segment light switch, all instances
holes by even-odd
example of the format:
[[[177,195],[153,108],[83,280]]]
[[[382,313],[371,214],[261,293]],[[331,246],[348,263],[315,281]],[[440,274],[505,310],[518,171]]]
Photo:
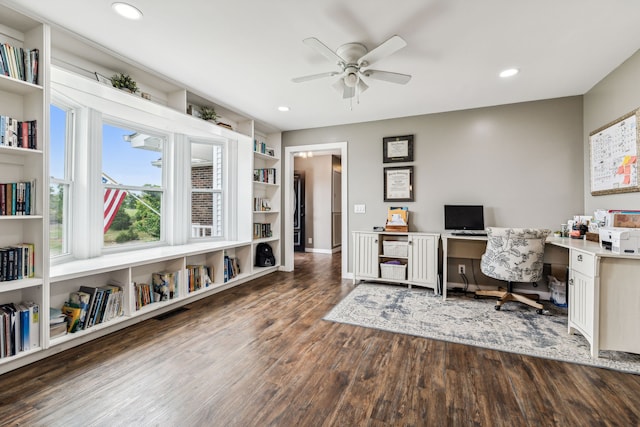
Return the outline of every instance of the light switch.
[[[364,204],[355,204],[354,207],[354,213],[366,213],[366,205]]]

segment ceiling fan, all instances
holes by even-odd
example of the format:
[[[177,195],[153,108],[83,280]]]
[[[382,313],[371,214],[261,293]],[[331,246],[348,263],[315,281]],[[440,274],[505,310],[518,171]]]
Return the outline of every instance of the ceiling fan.
[[[368,87],[362,77],[385,81],[398,84],[405,84],[410,81],[411,75],[371,69],[369,67],[376,62],[394,53],[408,44],[399,36],[395,35],[390,38],[369,52],[367,47],[360,43],[348,43],[341,46],[334,52],[315,37],[304,39],[303,43],[313,48],[333,63],[339,67],[339,71],[333,71],[293,78],[292,82],[299,83],[326,77],[341,76],[332,86],[339,91],[342,91],[344,99],[352,98],[357,94],[364,92]]]

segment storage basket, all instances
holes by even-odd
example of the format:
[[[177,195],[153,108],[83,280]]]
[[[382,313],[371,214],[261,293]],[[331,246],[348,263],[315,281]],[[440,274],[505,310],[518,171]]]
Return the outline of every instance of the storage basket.
[[[385,240],[383,243],[383,255],[387,256],[408,257],[408,242],[404,241]]]
[[[380,263],[381,274],[381,278],[385,279],[406,280],[406,264],[394,264]]]

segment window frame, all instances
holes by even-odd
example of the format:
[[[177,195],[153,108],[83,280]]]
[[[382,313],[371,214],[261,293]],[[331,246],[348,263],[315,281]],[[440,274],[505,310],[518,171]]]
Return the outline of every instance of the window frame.
[[[61,185],[65,190],[63,195],[62,230],[62,252],[53,256],[49,250],[49,258],[51,264],[56,264],[64,262],[73,257],[74,245],[72,227],[73,219],[74,165],[74,156],[77,132],[77,120],[79,107],[62,96],[52,96],[48,109],[55,107],[61,110],[65,113],[65,126],[63,172],[64,177],[59,177],[49,176],[49,189],[54,185]],[[50,169],[50,156],[48,159]],[[50,240],[50,236],[46,237]]]
[[[104,171],[104,160],[101,155],[99,172],[100,186],[99,196],[102,206],[104,202],[104,192],[108,189],[116,189],[137,192],[159,192],[161,209],[160,212],[161,221],[160,226],[160,235],[157,241],[145,242],[136,242],[132,243],[116,244],[109,246],[105,246],[104,241],[104,228],[100,228],[101,236],[100,240],[101,244],[100,252],[104,254],[119,253],[153,247],[167,245],[168,226],[166,222],[168,209],[167,204],[167,166],[173,163],[167,158],[169,142],[171,139],[171,133],[147,125],[125,120],[109,115],[103,113],[100,128],[100,133],[99,150],[101,154],[104,147],[104,141],[102,133],[104,124],[111,126],[142,133],[160,138],[163,140],[159,154],[161,158],[161,187],[152,187],[122,184],[103,183],[102,178]],[[104,211],[101,219],[104,220]]]
[[[214,139],[209,139],[188,137],[189,151],[189,159],[188,173],[190,178],[188,182],[189,194],[189,210],[188,214],[189,224],[189,228],[188,241],[191,243],[207,241],[221,241],[225,239],[227,235],[227,207],[228,203],[227,196],[227,184],[228,180],[226,162],[227,143]],[[192,229],[193,225],[193,206],[192,202],[194,193],[205,194],[219,195],[220,205],[219,210],[219,223],[217,227],[219,230],[219,235],[214,235],[216,209],[214,209],[215,205],[211,206],[213,216],[212,221],[212,231],[211,236],[198,237],[193,235]],[[192,184],[192,170],[194,165],[191,156],[193,144],[205,145],[211,148],[212,152],[212,183],[211,188],[194,188]],[[216,169],[220,175],[219,188],[214,188]],[[214,153],[214,147],[219,147],[219,153]],[[215,164],[220,164],[217,168]]]

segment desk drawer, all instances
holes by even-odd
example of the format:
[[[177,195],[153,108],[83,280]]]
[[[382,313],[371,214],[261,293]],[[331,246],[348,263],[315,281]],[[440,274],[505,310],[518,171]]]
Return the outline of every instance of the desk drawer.
[[[592,254],[572,249],[570,256],[570,267],[571,269],[581,273],[586,276],[591,277],[596,277],[595,267],[594,269],[595,261],[595,256]]]

